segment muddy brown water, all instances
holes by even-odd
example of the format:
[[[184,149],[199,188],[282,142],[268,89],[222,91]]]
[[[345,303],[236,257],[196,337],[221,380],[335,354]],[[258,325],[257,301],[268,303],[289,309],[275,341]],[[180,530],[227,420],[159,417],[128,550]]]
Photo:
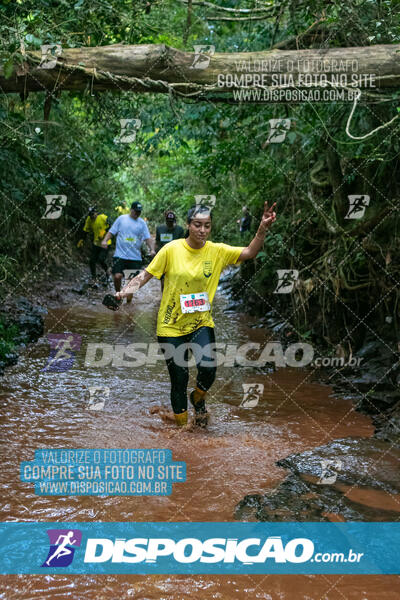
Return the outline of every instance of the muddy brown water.
[[[82,335],[82,346],[71,369],[61,373],[42,372],[48,355],[48,346],[40,343],[29,348],[17,365],[8,370],[2,382],[0,412],[2,423],[0,520],[9,521],[232,521],[236,504],[248,493],[261,493],[282,481],[288,473],[275,465],[277,459],[347,436],[371,437],[373,430],[370,419],[354,410],[350,400],[334,398],[329,387],[313,383],[308,370],[283,368],[271,373],[261,373],[255,369],[220,367],[208,402],[213,419],[207,431],[183,432],[164,422],[151,409],[161,405],[169,408],[169,381],[165,365],[161,361],[154,366],[130,367],[84,367],[87,343],[129,344],[135,342],[154,342],[160,283],[153,280],[139,294],[134,305],[113,313],[100,305],[98,293],[88,300],[79,298],[67,307],[51,310],[46,319],[46,331],[54,333],[70,332]],[[4,576],[0,599],[104,598],[179,599],[191,594],[202,600],[244,597],[287,600],[302,598],[318,600],[347,599],[367,600],[400,598],[397,590],[398,578],[393,576],[177,576],[103,576]],[[19,482],[19,463],[33,459],[36,448],[170,448],[174,459],[187,461],[187,482],[174,485],[172,496],[166,497],[44,497],[33,494],[33,484]],[[238,344],[249,341],[264,342],[270,334],[264,330],[250,328],[251,318],[243,314],[223,312],[227,300],[219,293],[214,306],[217,341]],[[242,383],[263,383],[265,392],[257,407],[249,409],[239,407],[243,394]],[[88,411],[87,393],[90,386],[108,386],[110,394],[103,411]],[[367,504],[375,501],[365,493],[359,495]]]

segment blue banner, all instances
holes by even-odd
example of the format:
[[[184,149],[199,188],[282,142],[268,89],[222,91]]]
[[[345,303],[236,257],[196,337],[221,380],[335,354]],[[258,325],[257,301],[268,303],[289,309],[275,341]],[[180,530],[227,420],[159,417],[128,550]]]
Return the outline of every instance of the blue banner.
[[[171,449],[41,449],[35,451],[35,460],[22,462],[20,469],[21,481],[34,483],[36,495],[79,495],[106,496],[111,495],[132,496],[171,495],[174,483],[186,481],[186,464],[182,461],[173,461]]]
[[[362,523],[358,522],[340,523],[225,523],[218,522],[188,523],[99,523],[76,522],[72,523],[37,523],[0,523],[0,573],[5,574],[101,574],[326,574],[400,574],[400,523]]]

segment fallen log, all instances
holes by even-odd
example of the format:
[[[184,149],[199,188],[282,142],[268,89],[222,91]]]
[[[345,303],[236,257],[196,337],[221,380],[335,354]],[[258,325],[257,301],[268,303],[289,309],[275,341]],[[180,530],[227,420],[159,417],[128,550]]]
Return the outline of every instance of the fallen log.
[[[340,75],[345,83],[338,83],[339,87],[351,86],[351,77],[357,78],[357,88],[371,90],[371,76],[374,81],[375,90],[393,91],[400,86],[400,44],[342,48],[287,50],[273,49],[259,52],[213,53],[202,48],[196,53],[181,51],[162,44],[147,45],[116,45],[100,47],[60,48],[44,59],[40,51],[25,52],[22,59],[7,76],[0,67],[0,89],[5,93],[21,93],[47,91],[52,93],[64,90],[84,90],[88,88],[92,91],[117,90],[121,91],[167,93],[196,98],[211,93],[215,98],[222,94],[228,98],[236,89],[308,89],[311,81],[315,80],[311,87],[324,87],[324,77],[339,80]],[[55,66],[49,67],[52,60]]]

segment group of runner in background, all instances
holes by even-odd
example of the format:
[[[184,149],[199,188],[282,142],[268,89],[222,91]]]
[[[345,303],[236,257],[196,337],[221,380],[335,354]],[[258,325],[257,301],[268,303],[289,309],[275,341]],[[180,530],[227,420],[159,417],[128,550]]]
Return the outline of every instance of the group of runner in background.
[[[86,237],[92,237],[89,261],[89,265],[92,282],[96,281],[98,264],[103,271],[103,282],[108,284],[112,275],[116,293],[121,290],[122,278],[129,279],[138,274],[143,267],[142,244],[146,244],[151,259],[167,242],[184,237],[184,229],[176,223],[176,215],[171,209],[165,212],[165,223],[157,226],[155,243],[149,231],[146,218],[140,217],[143,209],[141,202],[132,202],[130,209],[124,202],[114,208],[117,214],[116,220],[111,224],[109,217],[93,206],[89,210],[83,228],[83,236],[77,244],[78,248],[82,248]],[[113,237],[117,240],[111,268],[108,263],[108,256]],[[131,302],[132,296],[127,296],[127,302]]]

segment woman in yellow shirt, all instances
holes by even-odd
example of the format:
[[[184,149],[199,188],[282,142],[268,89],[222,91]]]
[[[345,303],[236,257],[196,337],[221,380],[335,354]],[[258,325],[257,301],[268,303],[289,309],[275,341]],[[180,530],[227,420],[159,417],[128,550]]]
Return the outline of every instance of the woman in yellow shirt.
[[[154,276],[159,279],[165,274],[165,284],[157,320],[157,336],[165,357],[171,381],[171,402],[177,425],[181,426],[187,424],[188,348],[192,348],[197,368],[196,388],[190,393],[190,399],[195,411],[195,422],[201,426],[206,426],[208,413],[205,404],[205,396],[215,379],[216,371],[213,349],[215,343],[214,324],[211,313],[212,304],[219,280],[221,272],[226,266],[254,258],[262,248],[266,233],[271,224],[276,220],[275,203],[269,208],[267,201],[264,206],[264,212],[257,233],[247,247],[236,247],[221,243],[214,243],[207,240],[211,230],[212,219],[210,211],[206,206],[196,206],[190,209],[188,215],[188,238],[171,241],[162,248],[142,273],[131,279],[121,292],[115,294],[118,300],[138,290]]]

